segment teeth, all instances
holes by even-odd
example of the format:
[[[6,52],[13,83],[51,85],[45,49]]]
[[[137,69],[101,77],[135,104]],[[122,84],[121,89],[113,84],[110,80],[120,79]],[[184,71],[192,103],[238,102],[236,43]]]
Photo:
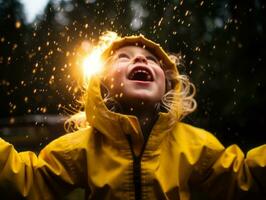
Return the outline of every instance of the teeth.
[[[132,76],[133,78],[135,74],[140,73],[144,73],[148,75],[150,74],[146,71],[144,70],[135,70],[137,71],[133,71]]]

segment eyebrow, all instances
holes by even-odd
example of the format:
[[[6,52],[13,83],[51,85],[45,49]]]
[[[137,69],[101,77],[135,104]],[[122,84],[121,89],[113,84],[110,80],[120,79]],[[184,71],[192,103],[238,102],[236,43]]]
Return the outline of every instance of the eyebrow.
[[[158,61],[159,63],[159,59],[155,56],[152,54],[148,55],[145,57],[150,57]]]

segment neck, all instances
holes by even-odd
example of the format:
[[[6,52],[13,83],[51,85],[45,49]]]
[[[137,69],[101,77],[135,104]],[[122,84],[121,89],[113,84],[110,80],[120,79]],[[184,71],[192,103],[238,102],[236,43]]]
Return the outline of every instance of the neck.
[[[158,117],[158,113],[155,108],[155,106],[141,105],[142,106],[132,107],[128,108],[130,109],[125,109],[125,114],[135,115],[138,119],[144,138],[147,139]]]
[[[155,123],[157,118],[157,114],[153,113],[154,114],[146,114],[145,112],[145,114],[138,116],[137,117],[139,121],[140,126],[144,137],[146,140],[150,134],[151,131]]]

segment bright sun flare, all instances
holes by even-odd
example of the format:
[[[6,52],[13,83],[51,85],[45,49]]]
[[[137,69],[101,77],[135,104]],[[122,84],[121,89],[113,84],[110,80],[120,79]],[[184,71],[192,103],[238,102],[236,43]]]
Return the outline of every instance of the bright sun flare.
[[[89,78],[91,75],[99,73],[101,71],[103,63],[101,59],[100,60],[101,52],[99,51],[93,51],[91,54],[84,58],[82,65],[85,78]]]
[[[101,56],[104,50],[115,40],[120,37],[115,32],[107,31],[106,33],[101,36],[99,41],[98,45],[93,47],[92,51],[83,59],[82,66],[85,80],[89,80],[91,76],[98,73],[102,70],[103,66],[103,60],[101,60]]]

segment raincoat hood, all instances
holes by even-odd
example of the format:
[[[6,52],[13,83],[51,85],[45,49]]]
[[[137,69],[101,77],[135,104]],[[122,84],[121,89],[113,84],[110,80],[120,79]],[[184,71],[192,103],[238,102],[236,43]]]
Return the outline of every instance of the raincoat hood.
[[[110,111],[106,106],[101,94],[101,90],[100,88],[101,84],[100,75],[93,75],[90,80],[87,91],[86,96],[86,101],[85,108],[87,120],[90,125],[94,127],[109,138],[112,139],[114,143],[120,143],[120,145],[126,145],[123,138],[125,134],[130,134],[135,140],[135,146],[139,151],[144,142],[140,127],[138,121],[136,117],[131,115],[126,115]],[[160,45],[153,42],[154,41],[149,40],[142,35],[138,36],[130,36],[122,38],[116,40],[103,52],[102,57],[105,60],[110,56],[118,49],[125,46],[139,46],[145,48],[152,53],[158,58],[163,65],[162,65],[165,72],[169,70],[174,78],[179,74],[177,70],[176,65],[170,58]],[[166,129],[170,129],[172,128],[171,124],[173,124],[177,121],[173,119],[173,115],[169,113],[159,113],[159,117],[156,123],[154,129],[158,128],[163,130],[160,132],[165,132]],[[178,85],[175,85],[175,89],[178,90]],[[156,124],[161,124],[159,125],[156,128]],[[109,132],[113,129],[112,133]]]
[[[162,66],[165,71],[170,70],[175,74],[179,74],[175,64],[170,58],[160,45],[146,38],[142,35],[137,35],[139,36],[129,36],[117,39],[118,40],[113,41],[111,45],[103,52],[102,56],[104,60],[110,56],[118,49],[125,46],[138,46],[148,50],[149,51],[157,57],[163,65]]]

